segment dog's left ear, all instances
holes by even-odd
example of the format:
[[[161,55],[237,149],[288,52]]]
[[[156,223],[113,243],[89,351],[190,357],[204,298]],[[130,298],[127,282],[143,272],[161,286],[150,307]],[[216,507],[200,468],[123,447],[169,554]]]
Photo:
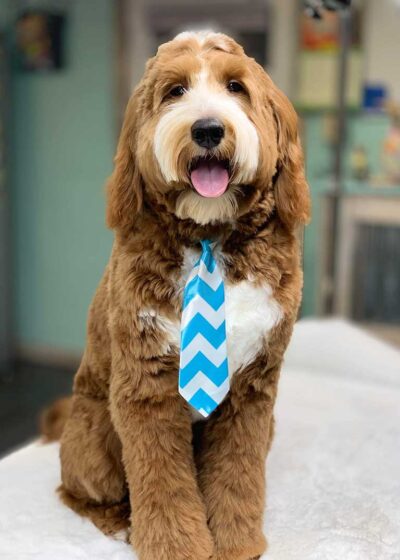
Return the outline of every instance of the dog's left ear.
[[[300,142],[298,128],[298,118],[293,106],[288,99],[281,91],[274,87],[270,101],[272,105],[277,126],[279,155],[277,169],[277,174],[274,187],[277,211],[280,218],[289,230],[294,230],[297,226],[306,224],[310,221],[311,205],[309,189],[305,177],[303,151]]]
[[[110,228],[128,231],[133,225],[135,217],[142,208],[143,193],[142,180],[136,162],[136,145],[138,120],[140,100],[144,87],[142,82],[137,87],[128,103],[114,161],[114,170],[107,184],[107,210],[106,214],[107,224]]]

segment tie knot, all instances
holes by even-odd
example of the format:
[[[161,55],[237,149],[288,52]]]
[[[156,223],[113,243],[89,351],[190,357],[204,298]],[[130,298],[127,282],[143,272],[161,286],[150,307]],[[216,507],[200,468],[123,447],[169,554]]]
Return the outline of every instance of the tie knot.
[[[212,250],[211,243],[209,240],[201,240],[200,242],[201,244],[203,253],[211,253],[212,255]]]

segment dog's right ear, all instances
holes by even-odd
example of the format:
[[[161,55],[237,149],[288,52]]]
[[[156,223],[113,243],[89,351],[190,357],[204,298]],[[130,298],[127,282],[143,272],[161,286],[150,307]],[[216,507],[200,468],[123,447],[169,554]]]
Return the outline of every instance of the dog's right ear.
[[[310,219],[311,204],[309,188],[305,177],[303,153],[299,137],[298,126],[298,117],[289,99],[275,85],[272,90],[271,102],[277,126],[279,157],[277,175],[275,186],[275,198],[278,215],[287,228],[294,230],[297,226],[307,224]]]
[[[144,89],[144,85],[142,81],[137,87],[128,103],[114,161],[114,170],[107,184],[107,205],[106,218],[108,227],[121,230],[126,232],[132,227],[135,217],[141,210],[143,198],[143,191],[142,180],[136,162],[136,155],[137,129],[141,97]]]

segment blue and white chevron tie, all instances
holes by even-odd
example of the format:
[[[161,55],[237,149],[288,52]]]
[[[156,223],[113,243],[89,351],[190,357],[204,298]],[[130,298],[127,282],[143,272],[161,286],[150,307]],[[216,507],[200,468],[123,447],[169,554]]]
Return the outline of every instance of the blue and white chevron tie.
[[[199,259],[195,264],[186,284],[184,292],[181,326],[180,368],[179,375],[179,392],[189,403],[196,410],[206,418],[220,404],[229,390],[229,379],[226,343],[224,283],[217,265],[212,253],[212,249],[209,241],[201,241],[202,251]]]

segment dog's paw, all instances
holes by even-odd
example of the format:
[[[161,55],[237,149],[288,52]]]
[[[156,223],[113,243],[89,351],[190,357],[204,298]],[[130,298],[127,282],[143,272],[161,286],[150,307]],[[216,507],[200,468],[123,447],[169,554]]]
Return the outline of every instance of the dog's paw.
[[[230,550],[230,551],[221,552],[216,554],[217,555],[212,556],[211,560],[260,560],[262,555],[258,555],[249,557],[246,552],[242,553],[238,553],[234,551]]]
[[[166,543],[162,543],[155,547],[151,547],[138,549],[137,547],[133,547],[137,554],[140,560],[213,560],[212,552],[200,549],[195,545],[192,547],[185,547],[181,548],[174,545],[170,545]]]
[[[259,538],[252,542],[246,543],[242,547],[235,549],[230,548],[224,549],[218,548],[211,560],[260,560],[262,555],[265,551],[267,547],[267,543],[264,535],[260,535]]]
[[[166,534],[162,540],[146,540],[131,536],[131,543],[140,560],[213,560],[213,554],[214,544],[210,533],[206,529],[202,534],[196,531],[190,534],[186,533],[178,536],[175,532],[175,538]]]
[[[128,543],[129,541],[129,537],[130,531],[126,528],[124,528],[113,534],[112,537],[115,541],[116,540]]]

